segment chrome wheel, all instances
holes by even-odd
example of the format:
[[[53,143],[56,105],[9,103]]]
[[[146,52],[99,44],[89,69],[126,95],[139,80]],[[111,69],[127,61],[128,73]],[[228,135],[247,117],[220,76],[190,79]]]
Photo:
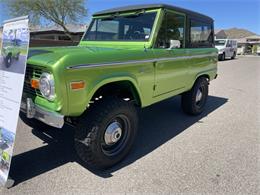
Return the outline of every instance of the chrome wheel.
[[[196,104],[197,104],[202,100],[203,96],[203,94],[201,88],[199,88],[196,94]]]
[[[114,156],[118,154],[122,151],[123,151],[127,144],[129,137],[130,122],[128,118],[124,115],[119,115],[116,117],[108,123],[107,127],[104,133],[103,140],[101,144],[102,149],[105,155],[110,156]]]
[[[200,108],[201,107],[203,107],[205,103],[206,97],[207,99],[206,95],[207,97],[207,91],[206,93],[207,89],[207,86],[203,85],[201,85],[197,90],[195,100],[195,105]]]
[[[105,132],[105,137],[104,135],[105,143],[108,145],[112,145],[118,142],[120,139],[122,135],[122,129],[121,124],[117,122],[114,122],[110,124],[107,128]]]

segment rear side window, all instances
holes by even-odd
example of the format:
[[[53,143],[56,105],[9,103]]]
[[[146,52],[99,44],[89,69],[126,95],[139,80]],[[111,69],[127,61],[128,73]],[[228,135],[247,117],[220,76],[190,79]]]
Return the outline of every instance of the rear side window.
[[[233,41],[233,47],[237,47],[237,42],[235,41]]]
[[[190,19],[190,47],[195,48],[202,48],[200,47],[207,48],[207,47],[209,48],[214,46],[213,31],[213,25],[210,23],[203,22],[192,19],[191,21]]]

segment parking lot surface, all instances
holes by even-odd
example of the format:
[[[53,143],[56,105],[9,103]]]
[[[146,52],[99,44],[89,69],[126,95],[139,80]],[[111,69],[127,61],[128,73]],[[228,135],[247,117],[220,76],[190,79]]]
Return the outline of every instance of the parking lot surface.
[[[73,151],[73,131],[68,125],[61,130],[44,127],[38,128],[32,128],[20,120],[18,127],[15,148],[15,154],[13,158],[10,175],[16,182],[15,186],[10,189],[0,188],[0,194],[52,194],[131,193],[153,193],[164,194],[175,193],[192,194],[196,193],[221,194],[257,194],[259,187],[259,175],[260,171],[258,166],[259,148],[260,112],[260,57],[240,57],[234,60],[227,60],[219,63],[219,77],[210,84],[210,94],[205,113],[197,117],[188,116],[183,113],[180,106],[180,97],[176,97],[141,110],[139,132],[134,148],[126,159],[114,168],[104,172],[93,171],[81,165]]]
[[[5,60],[3,58],[0,54],[0,70],[2,70],[10,72],[23,74],[24,70],[24,63],[26,60],[26,56],[22,55],[21,54],[19,60],[17,60],[13,59],[12,62],[11,66],[8,68],[6,68],[3,61]]]

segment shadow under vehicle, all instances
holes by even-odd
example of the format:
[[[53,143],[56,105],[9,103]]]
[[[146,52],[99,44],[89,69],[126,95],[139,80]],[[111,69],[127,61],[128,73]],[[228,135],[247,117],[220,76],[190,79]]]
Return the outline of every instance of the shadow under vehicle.
[[[13,156],[10,172],[11,178],[15,180],[15,186],[40,175],[56,170],[65,165],[75,162],[86,168],[86,172],[90,172],[102,178],[111,178],[118,171],[134,163],[139,161],[144,157],[152,153],[162,146],[170,140],[174,140],[177,136],[183,133],[192,126],[198,123],[203,123],[205,117],[212,115],[228,103],[228,99],[221,97],[209,96],[205,110],[201,115],[188,117],[185,113],[181,112],[181,97],[177,96],[168,100],[164,101],[141,110],[140,115],[141,120],[139,124],[139,130],[137,134],[136,142],[134,143],[132,152],[128,155],[124,161],[109,169],[100,171],[85,165],[77,156],[73,147],[74,145],[74,139],[73,141],[74,132],[70,126],[66,125],[61,129],[52,128],[34,119],[28,119],[22,113],[20,117],[26,124],[33,127],[31,134],[42,141],[42,145],[31,150]],[[208,129],[208,131],[212,131],[212,129]]]

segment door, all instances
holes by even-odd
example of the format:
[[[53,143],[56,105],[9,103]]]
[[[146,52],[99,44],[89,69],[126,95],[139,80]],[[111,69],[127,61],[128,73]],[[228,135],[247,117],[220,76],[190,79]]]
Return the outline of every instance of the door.
[[[185,83],[187,75],[188,69],[187,63],[185,63],[187,54],[185,47],[185,15],[183,14],[167,11],[164,16],[154,49],[154,53],[157,59],[155,66],[155,80],[154,97],[166,94],[171,92],[178,91],[185,88],[186,83]]]
[[[227,41],[226,50],[226,57],[232,57],[233,54],[232,41],[230,40]]]

